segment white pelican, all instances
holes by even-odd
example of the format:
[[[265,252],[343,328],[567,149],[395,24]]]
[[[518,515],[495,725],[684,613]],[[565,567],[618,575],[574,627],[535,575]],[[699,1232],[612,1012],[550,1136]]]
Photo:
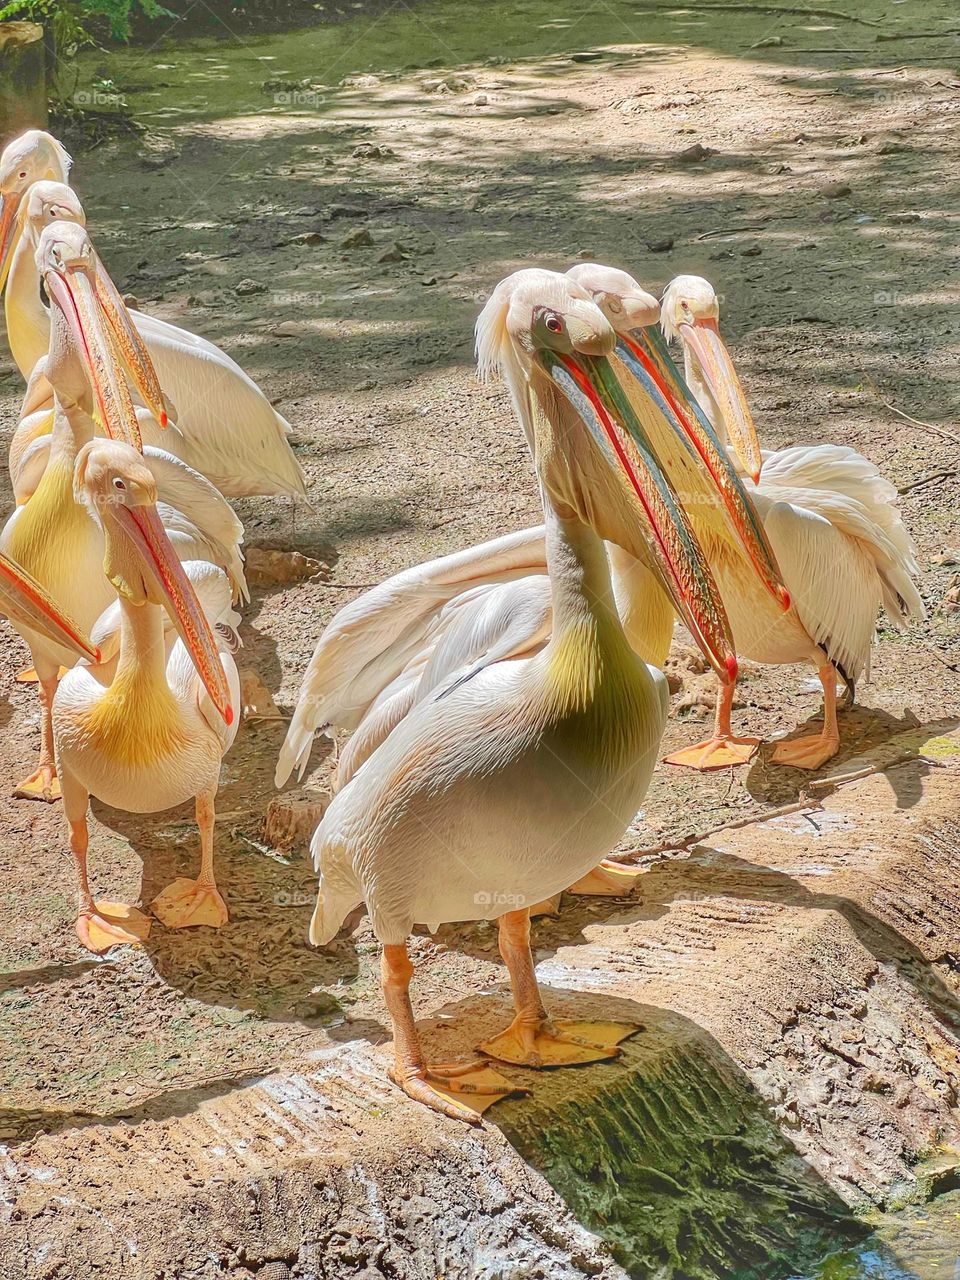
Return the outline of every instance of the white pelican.
[[[550,589],[545,573],[543,525],[405,570],[341,609],[319,640],[281,755],[276,780],[281,786],[295,766],[304,771],[315,731],[332,726],[355,730],[339,760],[338,784],[342,786],[410,708],[457,667],[471,661],[484,663],[528,654],[545,644],[550,632]],[[784,609],[785,592],[763,529],[735,471],[707,425],[702,429],[661,339],[649,329],[659,318],[659,304],[631,276],[608,267],[583,263],[567,273],[589,293],[621,337],[616,352],[642,380],[641,396],[652,398],[663,413],[646,424],[657,456],[667,470],[696,529],[732,544],[777,612]],[[616,602],[629,641],[642,659],[662,667],[673,632],[673,607],[646,565],[613,544],[608,546]],[[756,740],[734,740],[729,721],[735,683],[724,681],[718,703],[718,738],[709,754],[714,768],[748,759],[756,749]],[[606,862],[600,874],[576,886],[576,892],[609,892],[623,889],[626,870]]]
[[[95,256],[84,228],[64,221],[45,229],[36,255],[51,302],[50,346],[44,369],[56,393],[52,438],[34,443],[47,449],[49,460],[31,498],[12,513],[0,533],[0,548],[38,579],[65,612],[87,631],[115,596],[103,569],[103,534],[97,521],[74,495],[73,474],[77,453],[94,435],[94,410],[109,433],[138,444],[137,420],[122,370],[117,366],[117,337],[108,334],[95,292],[93,266]],[[228,505],[205,478],[160,450],[150,449],[145,460],[157,480],[174,540],[184,558],[212,558],[230,574],[236,594],[245,594],[241,555],[242,527]],[[15,789],[18,796],[49,801],[58,797],[50,715],[60,667],[73,665],[74,656],[26,627],[21,632],[30,647],[38,680],[42,711],[41,748],[38,769]]]
[[[288,442],[291,427],[242,368],[212,342],[157,318],[134,310],[129,313],[156,369],[160,384],[176,410],[175,421],[183,443],[175,452],[229,496],[304,494],[304,474]],[[46,353],[49,337],[49,312],[42,302],[27,219],[24,199],[34,182],[67,183],[71,160],[60,143],[48,134],[30,130],[4,148],[0,161],[0,287],[7,280],[5,304],[8,339],[14,358],[25,379],[29,379],[38,360]],[[43,195],[58,206],[56,217],[85,221],[79,200],[47,187]],[[51,216],[49,207],[36,206],[29,214],[42,220]]]
[[[233,708],[238,705],[239,679],[226,637],[235,638],[230,584],[221,569],[200,560],[181,565],[158,511],[156,481],[145,461],[131,446],[117,441],[93,441],[82,448],[76,461],[76,489],[104,533],[104,571],[118,593],[118,603],[99,620],[93,631],[105,659],[100,665],[79,664],[62,677],[53,703],[53,729],[66,818],[78,879],[77,937],[92,952],[143,937],[148,921],[135,909],[95,903],[87,879],[87,812],[90,794],[114,808],[136,813],[157,813],[195,797],[202,863],[197,880],[178,880],[156,898],[151,909],[167,926],[222,925],[229,917],[213,876],[214,807],[222,757],[232,744],[237,730]]]
[[[683,521],[677,521],[670,487],[649,458],[640,421],[618,390],[609,362],[616,335],[588,294],[566,276],[535,270],[518,272],[498,286],[477,323],[481,371],[501,370],[533,450],[544,509],[553,618],[551,639],[534,657],[459,672],[441,691],[415,706],[333,800],[311,842],[321,885],[309,936],[319,946],[332,940],[350,910],[365,901],[382,950],[383,993],[395,1030],[394,1081],[410,1096],[450,1116],[476,1121],[479,1117],[441,1090],[481,1095],[485,1104],[510,1091],[510,1083],[469,1066],[426,1067],[421,1053],[408,989],[412,971],[405,944],[414,923],[499,918],[501,953],[509,971],[517,1015],[508,1030],[480,1047],[501,1060],[536,1066],[599,1060],[633,1029],[619,1024],[552,1024],[540,998],[529,944],[529,906],[571,884],[615,845],[636,813],[652,772],[668,706],[664,675],[641,661],[627,642],[616,611],[602,539],[614,540],[631,554],[649,556],[667,572],[716,669],[736,672],[711,580]]]
[[[902,522],[896,488],[884,479],[875,465],[848,447],[829,445],[794,447],[762,455],[753,420],[731,358],[718,332],[719,302],[711,285],[700,277],[680,276],[667,287],[662,302],[662,326],[667,337],[683,343],[686,381],[725,444],[728,434],[753,503],[760,516],[794,606],[786,613],[774,612],[744,574],[743,561],[709,545],[705,548],[719,585],[732,626],[738,653],[756,662],[777,664],[810,662],[816,667],[824,692],[824,726],[822,733],[777,744],[774,761],[803,769],[816,769],[840,749],[836,700],[838,672],[851,691],[866,665],[881,603],[895,627],[925,615],[913,578],[917,573],[912,542]],[[681,762],[695,764],[696,747]]]

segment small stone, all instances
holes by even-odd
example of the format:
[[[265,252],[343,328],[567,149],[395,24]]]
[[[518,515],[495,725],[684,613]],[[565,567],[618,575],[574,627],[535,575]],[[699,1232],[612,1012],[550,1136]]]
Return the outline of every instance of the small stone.
[[[299,552],[260,548],[256,546],[245,549],[246,573],[249,584],[258,586],[284,585],[328,576],[329,569],[318,561]]]
[[[741,251],[741,256],[746,257],[756,257],[761,255],[762,249],[759,244],[752,244]]]
[[[131,293],[123,294],[122,301],[127,308],[138,310],[140,309],[140,303],[137,297]]]
[[[480,107],[487,106],[489,101],[488,95],[484,93],[478,93],[473,100],[473,105]]]
[[[395,263],[405,261],[407,256],[400,244],[394,243],[378,255],[377,260],[378,263]]]
[[[318,245],[324,242],[325,238],[319,231],[313,230],[296,235],[285,243],[312,246]]]
[[[251,668],[240,668],[238,673],[240,678],[241,698],[244,719],[248,722],[282,720],[283,716],[269,691],[263,683],[257,671]]]
[[[317,827],[331,801],[331,796],[325,792],[302,792],[284,794],[276,797],[269,803],[264,820],[263,839],[271,848],[284,851],[308,846]]]
[[[266,291],[267,285],[249,278],[245,278],[238,282],[234,289],[234,293],[240,297],[253,295],[262,293]]]
[[[827,184],[822,190],[822,194],[825,198],[832,199],[845,198],[851,194],[851,190],[850,186],[841,182],[833,182]]]
[[[367,216],[367,210],[358,206],[342,204],[337,203],[330,206],[326,215],[329,220],[334,220],[342,218],[348,218],[363,217]]]
[[[653,253],[663,253],[671,251],[674,246],[674,240],[671,238],[664,238],[653,242],[648,242],[646,248]]]
[[[180,151],[178,147],[168,140],[154,137],[147,138],[137,153],[138,160],[142,168],[151,171],[156,171],[164,168],[180,157]]]
[[[704,146],[698,142],[691,146],[677,153],[676,158],[684,163],[694,163],[702,161],[716,154],[716,150]]]
[[[302,327],[300,322],[287,320],[279,323],[272,330],[274,336],[285,338],[296,338],[302,336]]]
[[[378,384],[374,378],[366,378],[353,385],[351,389],[354,392],[363,392],[375,389]]]
[[[341,249],[353,249],[372,246],[375,242],[369,231],[365,228],[359,228],[345,235],[340,244]]]
[[[903,212],[901,213],[893,213],[889,215],[889,223],[899,225],[917,223],[921,221],[921,215],[916,212]]]
[[[425,287],[435,286],[437,283],[437,277],[432,275],[423,277],[420,283]]]
[[[356,159],[383,160],[394,158],[395,152],[390,148],[383,145],[371,143],[361,143],[352,150],[352,157]]]

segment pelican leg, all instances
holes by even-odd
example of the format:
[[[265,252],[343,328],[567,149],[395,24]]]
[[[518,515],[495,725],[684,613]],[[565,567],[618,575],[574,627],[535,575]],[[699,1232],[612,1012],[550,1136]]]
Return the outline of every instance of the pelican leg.
[[[141,942],[149,935],[150,919],[134,907],[119,903],[94,901],[88,881],[87,868],[88,835],[87,820],[88,796],[84,789],[68,775],[64,781],[64,800],[69,832],[69,846],[74,860],[77,884],[78,908],[75,930],[80,943],[90,952],[101,953],[120,943],[134,944]]]
[[[394,1063],[388,1070],[389,1078],[413,1099],[449,1117],[477,1125],[482,1123],[482,1112],[503,1097],[524,1092],[483,1061],[427,1067],[424,1062],[409,994],[413,968],[405,944],[393,945],[384,944],[381,964],[382,988],[385,1002],[394,1026]],[[452,1094],[461,1094],[466,1101],[460,1102]]]
[[[509,973],[516,1015],[509,1027],[497,1036],[479,1046],[482,1051],[500,1060],[534,1068],[544,1068],[593,1063],[618,1057],[620,1042],[642,1029],[635,1023],[552,1021],[547,1015],[540,996],[530,944],[530,922],[528,910],[507,913],[499,918],[499,947]]]
[[[15,798],[38,800],[51,804],[60,798],[61,792],[55,764],[52,718],[53,701],[57,690],[58,678],[57,674],[39,677],[38,692],[41,709],[41,745],[37,769],[16,787],[13,794]]]
[[[824,726],[820,735],[812,735],[779,743],[774,752],[772,762],[803,769],[814,770],[820,767],[839,750],[840,741],[837,717],[837,694],[836,673],[832,664],[819,668],[818,673],[824,692]]]
[[[152,912],[169,928],[198,926],[221,927],[229,918],[226,905],[216,886],[213,867],[213,844],[215,821],[215,791],[196,796],[196,814],[201,846],[201,867],[198,879],[179,878],[159,894],[151,904]]]
[[[664,763],[705,771],[747,763],[757,751],[760,740],[754,737],[738,737],[733,735],[731,725],[731,713],[736,682],[720,683],[717,699],[714,734],[710,739],[665,757]]]

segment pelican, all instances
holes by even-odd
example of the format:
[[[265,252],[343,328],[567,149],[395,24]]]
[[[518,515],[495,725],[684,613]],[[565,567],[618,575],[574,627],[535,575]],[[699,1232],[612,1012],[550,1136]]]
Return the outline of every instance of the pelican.
[[[729,442],[777,560],[793,604],[786,613],[772,614],[758,590],[747,586],[742,563],[721,551],[709,556],[731,623],[738,653],[756,662],[778,664],[809,662],[816,668],[824,693],[824,723],[821,733],[778,743],[773,761],[803,769],[817,769],[838,751],[837,675],[852,691],[867,662],[880,606],[897,628],[926,615],[913,578],[918,574],[912,542],[902,522],[897,492],[872,463],[848,447],[829,445],[803,446],[762,454],[754,422],[732,361],[719,332],[719,302],[713,287],[701,277],[679,276],[668,285],[662,301],[661,319],[665,336],[683,343],[685,378],[724,445]],[[696,747],[685,761],[694,762]]]
[[[621,1024],[552,1024],[537,987],[530,945],[529,906],[558,891],[588,870],[621,839],[646,790],[665,723],[668,699],[664,675],[641,660],[627,642],[615,608],[603,538],[657,565],[674,587],[716,670],[735,673],[736,666],[709,573],[647,446],[640,417],[618,391],[609,360],[617,340],[608,322],[580,285],[557,273],[527,269],[499,284],[477,322],[480,372],[501,371],[533,452],[544,510],[553,620],[550,641],[532,657],[460,671],[437,693],[416,705],[334,798],[313,837],[312,852],[321,880],[309,937],[316,946],[330,942],[351,910],[364,901],[381,945],[383,994],[396,1033],[391,1077],[409,1096],[451,1117],[478,1122],[479,1116],[450,1094],[468,1093],[487,1105],[512,1087],[475,1063],[444,1068],[424,1064],[408,990],[413,972],[405,942],[416,921],[434,929],[444,921],[498,918],[501,953],[509,972],[516,1014],[510,1027],[480,1048],[504,1062],[555,1066],[607,1058],[633,1027]]]
[[[355,730],[338,762],[337,783],[342,786],[416,701],[422,699],[453,669],[468,661],[496,661],[531,653],[548,641],[551,623],[551,593],[545,571],[543,525],[404,571],[347,605],[337,614],[317,644],[276,770],[280,786],[297,766],[303,775],[315,731],[331,726]],[[599,264],[583,263],[567,274],[588,291],[618,333],[617,356],[640,378],[639,395],[653,398],[663,412],[648,423],[651,438],[699,535],[731,544],[776,613],[789,604],[773,553],[737,473],[706,424],[700,424],[666,350],[650,330],[660,317],[659,303],[628,274]],[[662,668],[672,638],[674,611],[671,601],[647,566],[612,542],[607,548],[618,609],[628,640],[641,658]],[[735,739],[729,725],[735,682],[721,680],[717,736],[708,752],[710,768],[745,761],[756,751],[757,739]],[[624,888],[625,869],[606,862],[600,872],[575,887],[577,892],[607,892]]]
[[[240,366],[210,341],[157,318],[134,310],[129,313],[176,413],[175,418],[181,441],[177,454],[229,496],[304,494],[304,473],[287,440],[292,428]],[[6,281],[5,307],[8,339],[14,358],[25,379],[29,379],[38,361],[46,354],[49,338],[49,312],[41,301],[34,255],[36,234],[55,205],[54,216],[84,223],[83,209],[75,193],[63,194],[72,161],[60,143],[49,134],[32,129],[7,145],[0,157],[0,286]],[[27,199],[33,183],[44,182],[44,203]]]
[[[73,477],[77,454],[94,436],[94,411],[110,434],[139,446],[137,423],[123,370],[118,366],[117,337],[108,333],[96,296],[93,267],[95,256],[84,228],[66,221],[45,228],[36,256],[51,303],[50,348],[43,367],[55,393],[54,419],[44,471],[29,501],[15,509],[0,532],[0,548],[33,575],[65,611],[87,632],[115,595],[103,569],[103,535],[100,525],[74,494]],[[228,573],[238,598],[246,594],[240,550],[242,527],[228,505],[208,481],[175,458],[150,448],[144,460],[159,484],[172,537],[184,559],[211,558]],[[53,801],[59,794],[53,750],[51,710],[60,668],[74,665],[74,655],[26,627],[20,631],[31,649],[41,702],[41,747],[38,768],[15,789],[19,797]],[[135,364],[135,354],[129,353],[125,362]]]
[[[74,666],[61,680],[53,703],[53,729],[71,852],[75,861],[78,889],[77,936],[94,953],[143,937],[149,921],[134,908],[95,903],[87,880],[87,813],[90,794],[126,812],[156,813],[195,798],[202,864],[197,880],[177,880],[156,898],[151,908],[168,927],[224,924],[229,916],[212,872],[215,807],[221,760],[235,739],[239,680],[227,637],[235,638],[230,584],[222,570],[201,560],[181,565],[158,511],[156,479],[142,457],[129,445],[119,441],[93,441],[78,452],[75,475],[76,491],[104,532],[104,571],[118,594],[117,605],[100,619],[93,631],[106,662]]]

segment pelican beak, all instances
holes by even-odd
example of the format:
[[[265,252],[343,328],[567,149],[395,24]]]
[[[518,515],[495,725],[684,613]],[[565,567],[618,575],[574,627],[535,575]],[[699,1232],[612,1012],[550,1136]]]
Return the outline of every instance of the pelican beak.
[[[210,625],[191,584],[167,535],[156,507],[151,504],[133,506],[111,505],[111,511],[130,540],[150,578],[159,589],[160,598],[188,652],[199,676],[225,724],[232,725],[234,715],[228,683]],[[129,596],[133,595],[122,575],[110,575],[115,559],[111,542],[113,535],[105,521],[104,528],[107,540],[106,570],[118,592]]]
[[[645,395],[652,398],[675,433],[709,475],[740,542],[763,584],[785,610],[790,608],[790,597],[760,518],[727,451],[675,365],[659,328],[649,327],[630,334],[618,333],[617,355]],[[670,471],[669,459],[664,460]]]
[[[648,528],[654,566],[664,587],[701,650],[724,684],[736,679],[737,662],[730,628],[714,578],[686,513],[654,453],[648,433],[620,385],[609,359],[603,356],[571,355],[544,352],[541,356],[555,382],[567,396],[607,457],[624,475],[633,505]],[[601,536],[610,537],[602,513],[597,513]],[[651,401],[651,412],[660,413]]]
[[[755,483],[759,481],[762,462],[759,439],[747,401],[730,355],[719,333],[716,319],[704,318],[691,323],[683,322],[677,327],[681,340],[699,364],[706,384],[716,404],[730,439],[745,471]]]
[[[117,357],[115,340],[104,324],[93,282],[85,269],[68,263],[58,269],[51,267],[44,271],[44,283],[51,302],[59,308],[64,316],[86,367],[103,427],[111,438],[124,441],[142,453],[141,433],[124,371]]]
[[[5,286],[13,256],[13,251],[18,238],[17,229],[17,215],[22,197],[21,193],[6,193],[0,199],[0,294]]]
[[[147,406],[162,428],[168,425],[166,401],[149,353],[116,286],[98,258],[96,262],[94,284],[97,300],[107,321],[117,357],[121,360]]]
[[[0,611],[15,622],[90,661],[100,663],[100,652],[69,617],[63,613],[53,599],[39,583],[6,556],[0,553]]]

